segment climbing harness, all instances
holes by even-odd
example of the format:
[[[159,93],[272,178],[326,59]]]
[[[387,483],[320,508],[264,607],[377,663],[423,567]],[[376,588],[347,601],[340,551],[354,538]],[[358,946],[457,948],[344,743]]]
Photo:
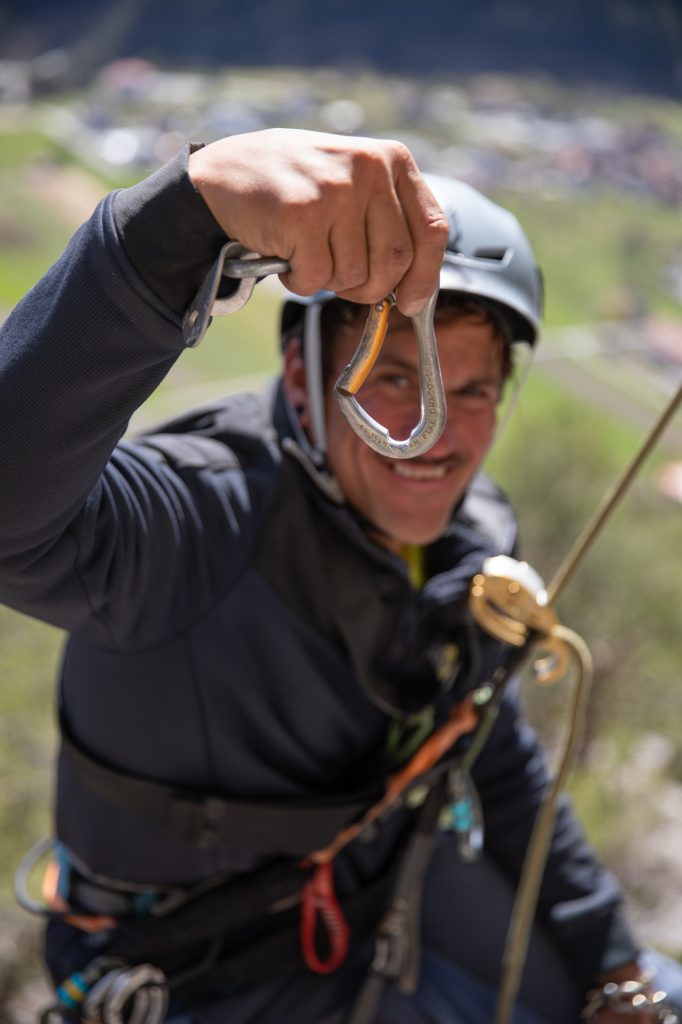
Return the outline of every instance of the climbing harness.
[[[269,938],[235,953],[234,937],[257,916],[298,910],[298,945],[289,939],[297,934],[285,921],[283,934],[274,936],[276,964],[290,970],[300,956],[311,970],[324,975],[339,968],[347,956],[351,931],[357,939],[373,932],[380,921],[375,974],[380,975],[379,963],[401,964],[401,979],[407,962],[416,986],[417,971],[419,888],[428,863],[439,812],[449,788],[448,765],[442,761],[458,740],[477,725],[474,695],[452,709],[449,716],[422,744],[405,765],[389,778],[383,795],[354,823],[341,828],[327,843],[298,860],[268,865],[245,878],[210,881],[189,890],[157,894],[142,916],[134,914],[134,904],[117,920],[79,914],[76,918],[63,900],[41,905],[28,896],[28,877],[42,855],[52,852],[44,842],[30,852],[17,875],[16,894],[23,906],[34,913],[60,918],[85,931],[105,931],[111,960],[99,960],[61,982],[53,1015],[79,1012],[85,1021],[86,1005],[108,1008],[97,1024],[122,1024],[114,1014],[123,996],[137,999],[136,1024],[157,1024],[155,1015],[161,997],[145,1002],[147,989],[173,991],[213,970],[242,981],[272,973],[273,956],[267,954]],[[398,882],[387,912],[391,875],[344,900],[336,898],[332,863],[340,851],[359,837],[368,836],[399,807],[417,807],[417,821],[398,871]],[[112,771],[77,749],[65,732],[70,761],[100,791],[129,807],[143,807],[152,795],[160,808],[172,789]],[[154,975],[150,964],[184,948],[210,943],[207,957],[182,977]],[[310,827],[302,817],[304,827],[324,835],[334,818],[312,816]],[[238,820],[259,819],[259,805],[238,805]],[[378,951],[389,942],[402,950],[397,962],[394,953],[387,959]],[[349,816],[359,804],[345,802],[332,810]],[[321,956],[316,944],[320,929],[325,936],[327,952]],[[267,843],[273,842],[265,811]],[[272,827],[282,829],[281,815],[277,815]],[[178,816],[163,818],[171,829]],[[172,792],[182,807],[184,795]],[[221,937],[230,931],[225,948]]]
[[[424,454],[437,442],[445,426],[447,411],[434,327],[434,312],[438,293],[437,289],[419,314],[412,318],[419,355],[420,419],[407,438],[400,440],[393,439],[386,428],[367,413],[355,397],[375,363],[386,335],[389,312],[396,300],[393,293],[370,308],[364,332],[355,355],[335,384],[334,392],[342,412],[353,429],[374,451],[398,459],[409,459]],[[186,313],[183,323],[185,343],[188,347],[196,347],[202,339],[213,316],[236,312],[248,301],[258,280],[270,274],[288,273],[291,267],[287,261],[261,256],[245,249],[240,243],[232,241],[224,245],[213,267]],[[237,288],[225,297],[220,297],[224,278],[239,281]]]

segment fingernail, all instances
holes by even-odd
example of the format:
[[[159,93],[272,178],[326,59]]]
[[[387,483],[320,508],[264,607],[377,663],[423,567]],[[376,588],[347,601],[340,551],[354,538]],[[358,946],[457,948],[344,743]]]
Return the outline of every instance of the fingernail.
[[[399,307],[402,313],[409,317],[414,317],[418,315],[424,307],[428,299],[416,299],[406,303],[401,303]]]

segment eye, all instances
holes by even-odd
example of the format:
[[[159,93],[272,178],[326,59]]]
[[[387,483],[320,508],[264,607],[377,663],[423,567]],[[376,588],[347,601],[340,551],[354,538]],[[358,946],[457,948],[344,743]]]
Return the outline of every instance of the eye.
[[[388,384],[400,390],[405,390],[412,386],[412,383],[406,375],[398,373],[387,373],[383,375],[383,380]]]
[[[471,384],[460,388],[457,392],[458,397],[472,402],[490,404],[497,404],[500,398],[500,391],[494,384]]]
[[[411,391],[418,386],[416,381],[406,374],[398,371],[390,371],[386,370],[377,375],[376,382],[385,388],[394,391],[398,391],[405,394]]]

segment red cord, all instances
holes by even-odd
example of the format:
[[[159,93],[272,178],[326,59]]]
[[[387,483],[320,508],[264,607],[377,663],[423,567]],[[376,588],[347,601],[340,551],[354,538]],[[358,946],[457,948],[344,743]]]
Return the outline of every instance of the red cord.
[[[327,974],[337,970],[346,959],[348,948],[350,931],[335,894],[332,862],[325,862],[316,866],[302,893],[300,932],[302,952],[306,965],[318,974]],[[329,943],[329,953],[325,961],[318,956],[316,945],[316,932],[318,913],[324,925]]]

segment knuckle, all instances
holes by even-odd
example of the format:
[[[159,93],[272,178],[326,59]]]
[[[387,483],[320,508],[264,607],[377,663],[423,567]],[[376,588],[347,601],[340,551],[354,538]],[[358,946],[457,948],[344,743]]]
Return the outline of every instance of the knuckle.
[[[443,250],[448,242],[450,231],[450,226],[447,218],[444,212],[439,208],[428,213],[426,217],[426,225],[430,238],[434,245],[439,245]]]
[[[332,269],[330,261],[324,259],[321,254],[317,258],[308,260],[304,262],[290,261],[292,268],[291,272],[285,277],[285,286],[297,294],[310,295],[327,287],[331,277]]]
[[[334,291],[346,291],[362,287],[366,283],[368,274],[366,265],[355,264],[356,265],[338,270],[335,269],[330,285]]]
[[[323,283],[319,283],[314,279],[305,275],[292,273],[288,275],[283,275],[282,280],[287,289],[296,295],[307,296],[313,295],[323,289]]]
[[[392,271],[403,271],[410,266],[414,258],[414,249],[411,243],[407,242],[393,242],[385,247],[379,255],[379,261],[382,266]]]
[[[414,160],[411,152],[406,144],[398,140],[392,139],[384,140],[385,147],[390,159],[397,164],[412,167],[414,166]]]

